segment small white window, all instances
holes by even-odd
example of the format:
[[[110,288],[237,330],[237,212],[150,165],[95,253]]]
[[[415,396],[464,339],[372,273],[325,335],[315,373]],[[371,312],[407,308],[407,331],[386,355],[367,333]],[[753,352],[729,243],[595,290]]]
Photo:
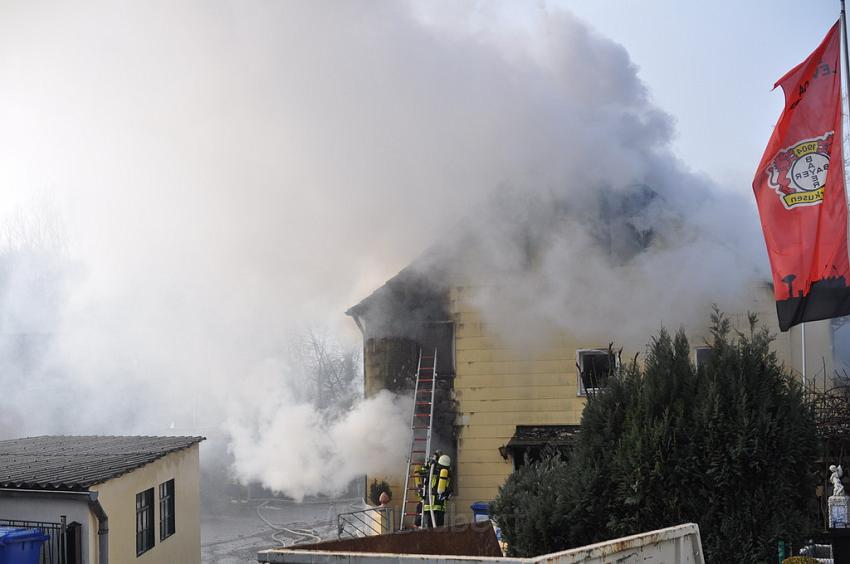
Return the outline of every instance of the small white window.
[[[612,362],[616,365],[616,358],[606,349],[585,349],[583,350],[578,350],[576,354],[577,362],[578,396],[582,396],[591,395],[596,392],[607,387],[610,376],[612,372]]]

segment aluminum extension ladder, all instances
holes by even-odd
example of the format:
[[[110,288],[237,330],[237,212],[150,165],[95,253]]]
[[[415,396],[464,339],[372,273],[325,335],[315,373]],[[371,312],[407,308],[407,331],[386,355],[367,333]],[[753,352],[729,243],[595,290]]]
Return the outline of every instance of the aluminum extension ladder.
[[[406,518],[412,524],[414,519],[418,514],[415,509],[420,500],[417,495],[411,495],[411,492],[416,492],[415,481],[417,470],[425,464],[431,451],[431,445],[437,372],[437,350],[430,356],[426,355],[420,350],[415,382],[414,395],[414,402],[411,419],[412,440],[405,470],[404,494],[400,514],[399,528],[404,530]]]

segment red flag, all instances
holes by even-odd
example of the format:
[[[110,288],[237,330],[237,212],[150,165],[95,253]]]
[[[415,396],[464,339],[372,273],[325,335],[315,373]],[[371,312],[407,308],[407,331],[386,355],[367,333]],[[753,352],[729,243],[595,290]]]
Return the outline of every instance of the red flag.
[[[821,44],[807,59],[787,73],[773,87],[781,86],[785,94],[785,107],[775,128],[757,171],[753,185],[770,260],[780,329],[784,331],[801,322],[832,318],[850,314],[850,267],[847,238],[847,209],[843,171],[839,23],[835,23]]]

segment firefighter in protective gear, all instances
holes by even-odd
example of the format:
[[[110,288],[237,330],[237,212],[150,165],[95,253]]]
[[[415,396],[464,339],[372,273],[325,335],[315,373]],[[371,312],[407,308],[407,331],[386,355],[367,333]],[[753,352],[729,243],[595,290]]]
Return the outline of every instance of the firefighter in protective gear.
[[[451,484],[451,457],[437,451],[422,468],[422,486],[419,491],[421,501],[421,511],[416,521],[417,526],[434,527],[443,526],[448,499],[452,495]]]

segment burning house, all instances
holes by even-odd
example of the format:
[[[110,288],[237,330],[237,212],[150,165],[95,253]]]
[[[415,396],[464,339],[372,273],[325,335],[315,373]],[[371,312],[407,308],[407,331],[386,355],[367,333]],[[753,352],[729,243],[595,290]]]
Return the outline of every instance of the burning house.
[[[774,351],[787,366],[800,370],[799,332],[779,333],[770,285],[752,281],[738,289],[732,307],[703,288],[700,301],[686,290],[669,289],[688,294],[692,310],[686,313],[669,304],[658,303],[652,319],[631,319],[639,309],[641,299],[660,300],[658,293],[647,283],[645,299],[639,286],[629,295],[611,295],[605,280],[598,281],[607,304],[599,307],[598,317],[576,314],[572,316],[540,311],[540,301],[548,300],[546,284],[529,284],[527,276],[514,274],[520,270],[539,272],[547,259],[541,251],[556,245],[529,230],[520,239],[527,251],[514,270],[493,264],[486,247],[470,233],[450,250],[432,248],[347,312],[363,333],[366,396],[385,389],[404,394],[412,393],[419,351],[436,351],[438,388],[434,416],[434,449],[452,454],[455,482],[452,512],[455,522],[471,518],[471,503],[492,500],[507,477],[526,461],[536,459],[545,448],[567,449],[580,427],[582,411],[589,397],[603,389],[619,363],[631,361],[658,328],[684,329],[693,348],[694,363],[702,362],[708,353],[709,315],[713,301],[719,303],[737,329],[747,330],[747,312],[755,312],[776,336]],[[638,232],[635,217],[655,199],[645,194],[632,202],[644,208],[611,210],[604,229],[597,225],[593,243],[618,265],[635,263],[661,239],[650,228]],[[811,359],[828,371],[827,358],[818,356],[831,342],[829,324],[809,324],[808,347]],[[405,460],[398,460],[396,476],[368,476],[368,482],[386,480],[392,488],[397,512],[403,496]],[[586,288],[587,301],[601,301],[591,288]],[[514,288],[522,286],[527,299],[518,299]],[[564,285],[573,282],[576,274],[565,273]],[[540,288],[539,296],[528,292],[528,287]],[[642,329],[638,339],[630,330],[634,327]]]

